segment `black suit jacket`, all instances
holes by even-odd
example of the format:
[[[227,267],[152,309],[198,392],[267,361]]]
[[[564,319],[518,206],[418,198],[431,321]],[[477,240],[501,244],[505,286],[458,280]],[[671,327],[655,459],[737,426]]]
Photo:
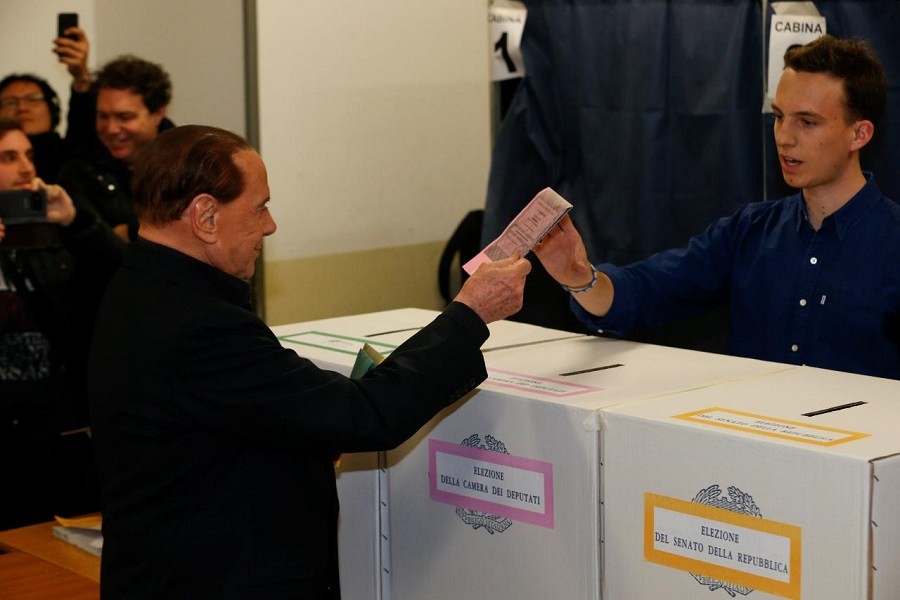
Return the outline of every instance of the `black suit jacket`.
[[[338,505],[332,459],[337,452],[386,450],[401,443],[443,408],[463,396],[487,376],[479,348],[489,334],[486,326],[470,308],[455,302],[363,379],[355,380],[319,368],[282,346],[269,329],[249,308],[247,283],[171,249],[139,239],[108,289],[98,317],[89,368],[92,430],[102,487],[104,547],[102,557],[101,594],[104,599],[121,598],[339,598],[336,538]]]

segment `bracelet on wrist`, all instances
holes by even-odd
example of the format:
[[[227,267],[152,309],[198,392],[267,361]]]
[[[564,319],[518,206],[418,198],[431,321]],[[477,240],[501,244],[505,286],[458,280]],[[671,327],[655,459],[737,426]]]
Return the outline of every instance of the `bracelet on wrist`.
[[[591,275],[591,281],[584,286],[578,287],[570,287],[560,283],[561,286],[566,292],[575,294],[585,292],[593,288],[598,280],[598,272],[596,268],[590,263]]]

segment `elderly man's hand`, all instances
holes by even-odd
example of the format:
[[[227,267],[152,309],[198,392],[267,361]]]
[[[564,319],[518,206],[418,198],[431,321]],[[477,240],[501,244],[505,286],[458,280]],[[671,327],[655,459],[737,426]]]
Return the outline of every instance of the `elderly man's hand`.
[[[518,256],[493,262],[484,262],[463,285],[455,300],[465,304],[471,308],[487,323],[506,318],[519,311],[522,307],[525,278],[531,269],[531,264]]]

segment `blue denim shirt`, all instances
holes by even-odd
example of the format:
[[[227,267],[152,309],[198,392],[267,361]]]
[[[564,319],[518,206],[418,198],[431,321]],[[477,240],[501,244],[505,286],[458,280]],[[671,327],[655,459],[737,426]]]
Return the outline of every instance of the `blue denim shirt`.
[[[741,356],[900,379],[900,349],[896,337],[896,319],[900,318],[900,206],[882,194],[870,173],[865,186],[843,207],[825,219],[817,232],[809,222],[801,193],[778,200],[748,204],[729,217],[716,221],[701,234],[690,239],[686,248],[667,250],[623,268],[606,263],[597,267],[611,278],[615,290],[613,306],[603,319],[589,314],[572,298],[572,308],[580,319],[597,332],[623,335],[635,328],[663,324],[682,317],[695,315],[729,302],[732,353]],[[893,336],[888,333],[889,322],[895,323]]]

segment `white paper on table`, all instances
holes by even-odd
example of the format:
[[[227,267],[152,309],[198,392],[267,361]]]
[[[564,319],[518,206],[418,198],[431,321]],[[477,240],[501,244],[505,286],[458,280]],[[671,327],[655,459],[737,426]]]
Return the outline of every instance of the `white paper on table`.
[[[470,275],[483,263],[507,258],[515,254],[524,257],[544,236],[554,226],[559,222],[573,206],[552,189],[548,187],[539,192],[511,222],[501,234],[477,255],[463,265],[463,269]]]

